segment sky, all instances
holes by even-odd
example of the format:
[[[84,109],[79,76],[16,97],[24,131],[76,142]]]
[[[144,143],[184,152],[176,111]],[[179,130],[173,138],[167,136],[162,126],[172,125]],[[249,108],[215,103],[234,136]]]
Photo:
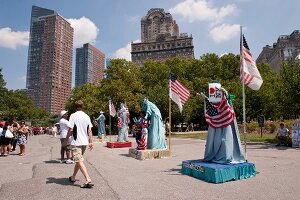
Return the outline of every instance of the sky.
[[[152,8],[163,8],[166,12],[170,12],[179,26],[180,33],[192,34],[196,60],[206,53],[215,53],[221,55],[228,53],[239,54],[240,25],[241,25],[254,59],[256,59],[265,45],[272,45],[280,35],[288,35],[300,28],[299,20],[300,16],[299,8],[300,0],[150,0],[35,0],[0,0],[0,65],[8,89],[26,89],[26,79],[31,9],[32,5],[54,10],[70,22],[74,30],[73,71],[73,87],[75,72],[75,49],[88,42],[93,44],[105,54],[107,58],[124,58],[130,61],[130,42],[137,42],[141,40],[140,20]]]

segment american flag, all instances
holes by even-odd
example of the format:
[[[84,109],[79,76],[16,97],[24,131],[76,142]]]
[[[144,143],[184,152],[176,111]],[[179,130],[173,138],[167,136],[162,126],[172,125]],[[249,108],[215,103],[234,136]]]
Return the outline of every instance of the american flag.
[[[209,102],[208,98],[205,98],[205,116],[207,124],[213,128],[223,128],[233,123],[235,114],[232,108],[228,103],[226,97],[225,99],[225,95],[223,95],[221,102],[217,103],[218,104],[213,104],[210,102]]]
[[[262,78],[257,68],[256,63],[253,58],[250,50],[244,35],[242,35],[241,40],[241,58],[240,77],[240,78],[243,83],[243,66],[244,68],[244,81],[245,85],[248,85],[251,89],[255,90],[259,90],[263,82]]]
[[[110,98],[109,100],[109,111],[111,116],[114,117],[115,117],[117,113],[113,103],[112,104],[112,100]]]
[[[188,100],[189,96],[190,96],[190,92],[189,91],[182,83],[178,81],[174,74],[171,73],[170,75],[169,86],[169,92],[170,97],[179,107],[180,112],[182,112],[183,106]]]

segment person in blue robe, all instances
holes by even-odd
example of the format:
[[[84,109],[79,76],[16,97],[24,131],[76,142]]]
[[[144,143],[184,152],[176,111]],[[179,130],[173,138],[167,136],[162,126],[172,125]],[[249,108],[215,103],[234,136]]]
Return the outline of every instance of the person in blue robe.
[[[101,111],[100,110],[100,114],[98,118],[96,119],[98,123],[98,138],[101,138],[102,135],[102,133],[105,138],[106,136],[105,121],[106,119],[103,113],[105,112]]]
[[[145,113],[145,118],[150,120],[150,125],[148,134],[147,145],[147,149],[166,149],[167,147],[165,139],[165,130],[163,127],[162,117],[160,111],[155,104],[151,102],[146,98],[145,98],[143,102],[142,109]]]
[[[228,118],[230,121],[224,122],[225,126],[218,127],[214,124],[209,121],[208,113],[207,109],[209,108],[205,105],[206,116],[206,120],[209,124],[204,156],[203,161],[208,162],[212,162],[221,164],[232,163],[241,163],[245,162],[245,158],[243,149],[240,142],[239,129],[238,131],[237,122],[234,113],[232,104],[233,96],[228,94],[226,90],[223,87],[222,89],[224,93],[223,97],[226,98],[226,103],[228,103],[229,108],[233,113],[232,119]],[[206,96],[202,94],[202,95],[206,100],[207,103],[209,103]]]

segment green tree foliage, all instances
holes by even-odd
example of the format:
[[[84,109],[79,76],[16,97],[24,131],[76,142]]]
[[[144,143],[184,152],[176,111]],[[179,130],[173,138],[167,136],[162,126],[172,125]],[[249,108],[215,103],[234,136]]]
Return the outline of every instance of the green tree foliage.
[[[68,109],[72,109],[72,103],[77,99],[83,99],[86,105],[87,113],[97,118],[101,109],[108,114],[108,98],[111,97],[117,109],[121,102],[125,102],[130,110],[131,114],[136,115],[140,110],[143,98],[146,97],[151,101],[157,105],[161,112],[163,119],[167,119],[169,111],[168,106],[169,91],[168,87],[169,81],[169,72],[174,73],[178,79],[190,90],[191,95],[188,101],[185,105],[182,113],[180,113],[177,105],[172,101],[172,123],[191,122],[201,124],[205,123],[203,108],[203,98],[196,94],[202,92],[207,94],[208,90],[208,83],[214,80],[220,81],[223,87],[230,93],[236,95],[233,103],[237,118],[240,122],[242,119],[242,86],[239,75],[240,73],[240,60],[239,55],[227,54],[220,57],[214,53],[210,54],[205,54],[198,59],[188,60],[177,58],[168,59],[165,63],[156,62],[151,60],[147,60],[142,67],[138,68],[131,62],[125,60],[119,59],[112,60],[112,66],[105,71],[108,78],[102,80],[100,85],[96,86],[87,84],[73,90],[67,105]],[[281,75],[274,73],[267,64],[260,64],[258,67],[264,82],[260,90],[256,91],[252,90],[246,86],[245,90],[246,94],[246,111],[248,119],[253,119],[262,114],[268,118],[270,117],[276,119],[285,114],[300,114],[299,103],[295,103],[300,92],[299,63],[285,63],[282,67]],[[296,105],[298,109],[293,109],[290,104]]]
[[[85,84],[72,90],[71,95],[67,103],[66,107],[70,113],[75,111],[73,105],[76,100],[81,99],[84,103],[84,109],[86,113],[94,118],[98,117],[101,110],[108,114],[108,102],[110,96],[117,110],[120,103],[125,103],[129,108],[131,112],[139,112],[143,95],[143,85],[140,78],[140,73],[138,68],[131,62],[127,61],[123,59],[116,59],[111,61],[113,66],[109,68],[105,71],[107,78],[102,80],[100,85]]]
[[[99,94],[99,87],[91,84],[85,84],[81,86],[74,88],[71,93],[70,97],[66,104],[66,109],[67,109],[69,113],[71,113],[75,112],[74,103],[74,102],[78,100],[82,100],[84,104],[84,108],[85,112],[89,115],[95,115],[97,111],[99,112],[101,105],[101,103],[98,98]]]
[[[284,62],[281,67],[280,75],[282,86],[281,90],[279,94],[284,113],[283,114],[287,116],[290,115],[299,115],[300,113],[300,103],[299,99],[300,95],[300,64],[299,60],[294,62]]]
[[[34,106],[32,101],[23,91],[17,90],[7,90],[6,85],[6,83],[1,72],[0,70],[0,72],[0,108],[1,116],[5,116],[11,118],[15,118],[19,120],[27,120],[38,119],[47,118],[48,114],[45,110],[38,108]]]
[[[23,120],[40,119],[45,118],[49,115],[48,114],[45,110],[38,108],[34,106],[32,101],[24,92],[17,90],[9,90],[2,96],[3,98],[3,103],[2,112],[4,116],[8,116],[10,118],[15,118],[19,120]]]
[[[141,102],[143,95],[144,88],[143,86],[139,69],[131,62],[127,61],[123,59],[115,59],[111,61],[112,66],[106,70],[106,75],[109,77],[101,82],[100,89],[101,98],[105,103],[107,112],[108,110],[108,100],[110,96],[116,108],[118,108],[121,103],[126,103],[127,107],[133,112],[137,112],[140,110]]]

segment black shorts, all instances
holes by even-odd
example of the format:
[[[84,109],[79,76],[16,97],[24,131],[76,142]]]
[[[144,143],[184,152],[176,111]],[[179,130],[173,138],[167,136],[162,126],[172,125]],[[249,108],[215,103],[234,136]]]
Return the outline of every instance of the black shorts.
[[[11,138],[7,138],[3,136],[1,136],[0,143],[2,145],[9,145],[11,140]]]

